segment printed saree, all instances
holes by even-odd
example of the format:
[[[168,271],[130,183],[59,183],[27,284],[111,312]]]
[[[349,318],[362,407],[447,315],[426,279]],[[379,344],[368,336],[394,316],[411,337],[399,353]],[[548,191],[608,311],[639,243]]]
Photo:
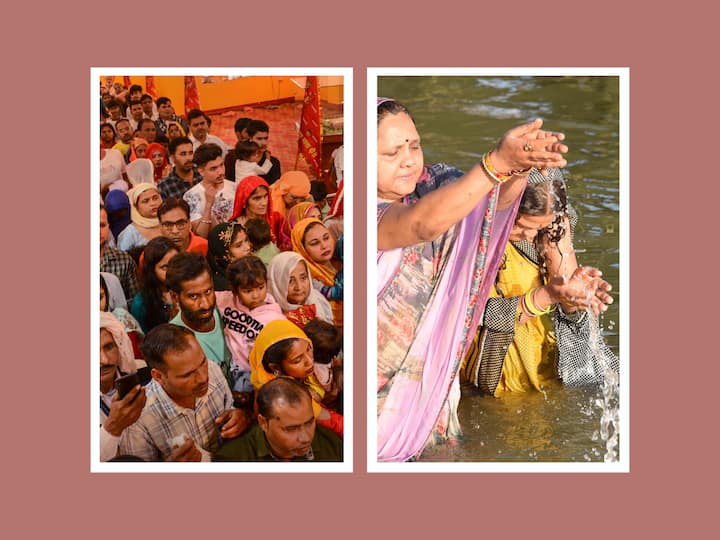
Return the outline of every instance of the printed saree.
[[[505,210],[496,211],[498,192],[497,186],[476,207],[471,213],[434,241],[392,250],[378,252],[378,308],[377,411],[378,461],[387,462],[407,461],[418,457],[428,443],[461,437],[461,433],[456,411],[460,393],[457,375],[461,362],[479,324],[485,303],[497,272],[517,209],[517,202]],[[414,204],[423,196],[464,175],[459,169],[440,164],[426,168],[413,193],[404,199],[405,204]],[[390,203],[380,203],[377,210],[378,224]]]

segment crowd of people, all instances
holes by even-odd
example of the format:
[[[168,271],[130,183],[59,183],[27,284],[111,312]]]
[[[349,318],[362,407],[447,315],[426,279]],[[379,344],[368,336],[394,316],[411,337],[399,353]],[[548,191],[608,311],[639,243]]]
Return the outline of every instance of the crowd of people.
[[[324,182],[301,171],[282,171],[281,163],[268,149],[270,127],[262,119],[238,118],[234,126],[237,141],[233,148],[211,131],[211,117],[197,108],[180,117],[167,97],[152,98],[141,86],[103,80],[100,84],[100,213],[100,460],[105,461],[342,461],[343,413],[343,178],[331,198]]]

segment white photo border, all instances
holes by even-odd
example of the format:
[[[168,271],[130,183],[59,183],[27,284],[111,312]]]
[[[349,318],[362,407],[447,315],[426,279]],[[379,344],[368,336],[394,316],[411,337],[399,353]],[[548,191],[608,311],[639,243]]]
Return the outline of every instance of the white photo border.
[[[99,313],[98,309],[99,283],[96,277],[90,283],[90,303],[91,323],[90,356],[91,387],[90,396],[90,470],[94,473],[140,472],[161,473],[300,473],[353,473],[353,313],[352,302],[344,302],[343,312],[344,322],[344,350],[349,361],[345,363],[346,384],[344,390],[344,417],[343,462],[301,463],[296,462],[172,463],[101,462],[99,456],[98,406],[99,398]],[[99,208],[97,187],[99,183],[99,129],[98,82],[101,76],[180,76],[184,75],[235,76],[343,76],[343,138],[346,185],[353,187],[353,67],[333,67],[219,68],[199,68],[91,67],[90,72],[90,145],[90,229],[91,233],[90,244],[92,277],[99,275]],[[344,296],[351,300],[353,293],[353,219],[352,188],[344,193]]]
[[[366,211],[368,254],[366,263],[367,285],[367,332],[368,336],[367,367],[367,471],[373,473],[417,473],[421,472],[452,473],[484,472],[493,473],[557,472],[594,473],[629,473],[630,469],[629,337],[630,333],[629,306],[630,295],[629,286],[629,173],[630,169],[629,142],[629,67],[591,68],[432,68],[389,68],[367,68],[367,207]],[[376,209],[372,202],[376,200],[377,180],[375,172],[377,168],[377,78],[392,76],[619,76],[619,116],[620,230],[619,285],[623,295],[620,311],[619,340],[620,345],[619,452],[619,461],[606,463],[538,462],[424,462],[395,463],[377,462],[377,410],[376,406],[377,352],[377,265],[376,261],[377,245]]]

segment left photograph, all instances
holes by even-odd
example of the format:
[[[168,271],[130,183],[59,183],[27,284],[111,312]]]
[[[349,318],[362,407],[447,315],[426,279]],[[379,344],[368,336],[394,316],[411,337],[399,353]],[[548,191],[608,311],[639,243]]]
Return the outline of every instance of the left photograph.
[[[286,69],[158,69],[91,68],[91,384],[91,470],[95,472],[352,472],[352,313],[344,309],[343,296],[352,294],[351,215],[345,216],[344,191],[352,171],[351,68]]]

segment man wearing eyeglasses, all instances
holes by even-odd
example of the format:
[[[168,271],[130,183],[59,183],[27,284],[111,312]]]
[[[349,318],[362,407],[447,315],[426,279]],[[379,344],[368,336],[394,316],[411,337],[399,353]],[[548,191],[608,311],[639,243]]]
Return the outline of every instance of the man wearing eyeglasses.
[[[171,197],[163,201],[157,213],[161,228],[161,234],[171,240],[178,248],[181,253],[185,251],[199,253],[206,257],[208,247],[207,240],[193,233],[190,224],[190,209],[186,201],[181,198]]]

